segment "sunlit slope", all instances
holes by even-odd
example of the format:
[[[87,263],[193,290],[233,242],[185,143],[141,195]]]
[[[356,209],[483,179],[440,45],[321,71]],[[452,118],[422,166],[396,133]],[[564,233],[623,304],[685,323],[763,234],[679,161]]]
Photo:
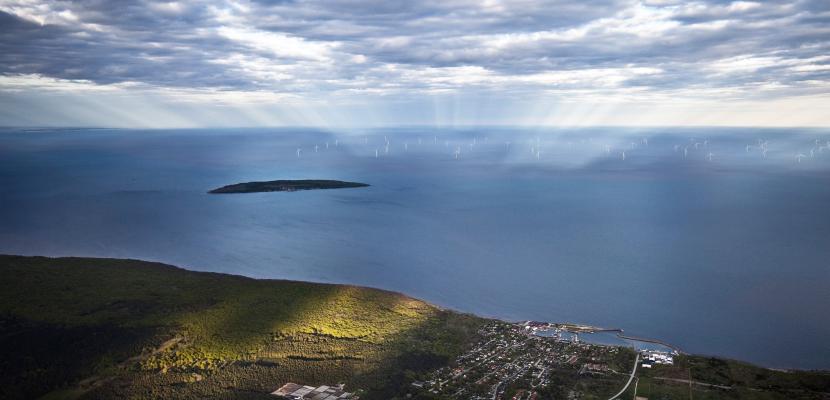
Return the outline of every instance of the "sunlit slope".
[[[360,287],[252,279],[228,275],[193,272],[161,264],[129,260],[0,256],[0,310],[4,333],[0,339],[3,352],[10,355],[1,363],[2,398],[28,398],[51,392],[53,396],[119,397],[123,395],[146,397],[186,397],[222,396],[258,398],[289,380],[304,383],[347,383],[350,389],[372,389],[368,398],[392,396],[405,379],[411,379],[422,371],[442,365],[460,351],[481,320],[446,311],[396,293]]]

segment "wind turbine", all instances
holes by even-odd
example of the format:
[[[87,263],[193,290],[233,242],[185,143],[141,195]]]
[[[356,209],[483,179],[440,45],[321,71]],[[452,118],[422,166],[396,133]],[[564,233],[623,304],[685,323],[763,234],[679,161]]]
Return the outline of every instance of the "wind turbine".
[[[707,160],[711,162],[714,156],[714,153],[710,152],[709,152],[707,156]]]
[[[798,153],[799,154],[795,155],[795,158],[798,163],[801,163],[801,159],[807,156],[802,153]]]
[[[317,145],[315,145],[314,150],[315,148],[315,153],[319,152],[318,151],[319,146]]]
[[[683,154],[684,159],[687,158],[688,154],[688,147],[684,147],[684,156]]]
[[[621,155],[622,161],[625,161],[626,157],[625,151],[622,151]]]
[[[379,153],[379,149],[377,147],[375,150],[375,158],[378,158]]]
[[[297,158],[300,158],[302,149],[300,148],[298,148],[296,152],[297,156]]]

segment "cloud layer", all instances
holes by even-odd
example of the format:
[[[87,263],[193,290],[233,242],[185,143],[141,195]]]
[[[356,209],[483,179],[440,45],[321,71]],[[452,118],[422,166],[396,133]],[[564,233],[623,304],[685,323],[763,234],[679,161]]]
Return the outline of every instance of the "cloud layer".
[[[101,99],[113,107],[141,104],[145,110],[164,109],[165,115],[135,115],[121,126],[141,125],[142,120],[168,121],[160,125],[204,126],[218,123],[200,115],[205,109],[243,125],[348,123],[342,115],[360,113],[364,122],[372,112],[377,123],[433,123],[441,112],[434,107],[477,108],[479,115],[453,111],[457,123],[561,123],[548,117],[568,109],[648,110],[676,103],[671,110],[659,109],[660,118],[639,116],[640,123],[683,124],[714,108],[753,106],[766,113],[784,104],[801,111],[782,117],[784,124],[829,125],[827,102],[830,95],[830,3],[824,1],[756,2],[617,1],[473,0],[415,1],[295,0],[161,2],[144,0],[107,1],[101,0],[58,1],[0,0],[0,104],[10,111],[0,114],[0,124],[48,124],[75,118],[75,124],[116,124],[92,112],[82,118],[61,103],[69,100],[101,107]],[[523,120],[505,115],[490,121],[479,114],[508,109],[523,109]],[[584,124],[610,122],[587,114]],[[40,109],[42,116],[19,114],[23,109]],[[737,121],[703,119],[702,123],[729,124]],[[114,121],[112,110],[101,108]],[[342,116],[333,122],[331,113]]]

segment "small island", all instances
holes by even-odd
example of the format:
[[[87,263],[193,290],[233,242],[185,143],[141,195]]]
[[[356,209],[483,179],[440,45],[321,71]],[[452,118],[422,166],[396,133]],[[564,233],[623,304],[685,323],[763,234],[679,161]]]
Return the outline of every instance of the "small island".
[[[207,192],[213,194],[242,193],[289,191],[326,189],[354,188],[361,187],[367,187],[371,185],[363,183],[332,180],[276,180],[274,181],[248,182],[228,185]]]

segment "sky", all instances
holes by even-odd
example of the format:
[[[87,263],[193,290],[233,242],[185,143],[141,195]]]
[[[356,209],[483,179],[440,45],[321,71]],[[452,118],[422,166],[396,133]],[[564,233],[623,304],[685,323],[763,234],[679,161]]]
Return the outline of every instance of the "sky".
[[[474,0],[292,0],[163,2],[150,0],[82,0],[66,1],[0,0],[0,126],[77,126],[142,128],[296,126],[336,127],[513,125],[522,126],[830,126],[830,1],[753,1]]]

